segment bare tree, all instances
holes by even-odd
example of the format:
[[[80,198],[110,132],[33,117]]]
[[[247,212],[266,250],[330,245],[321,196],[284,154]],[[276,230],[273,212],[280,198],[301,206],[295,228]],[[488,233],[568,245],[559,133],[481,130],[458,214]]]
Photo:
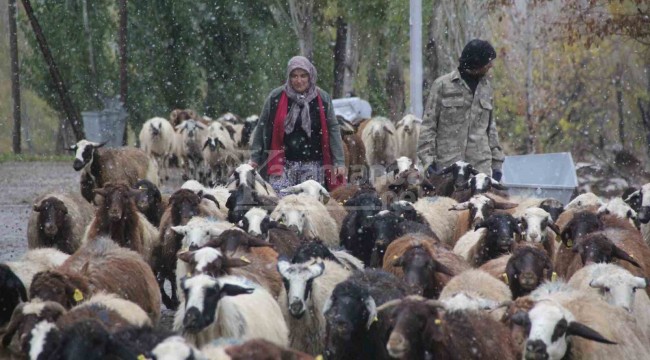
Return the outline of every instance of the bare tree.
[[[41,28],[35,16],[30,0],[21,0],[24,8],[36,37],[37,41],[42,52],[49,70],[54,86],[61,101],[63,110],[70,124],[75,136],[78,141],[85,138],[83,127],[79,114],[68,95],[67,88],[55,62]]]
[[[313,0],[289,0],[290,10],[293,27],[298,38],[301,54],[311,61],[313,58],[313,31],[312,27],[314,2]]]
[[[345,70],[343,84],[343,96],[351,96],[355,94],[355,88],[354,90],[355,81],[359,66],[359,34],[358,27],[352,23],[347,23],[347,34],[345,54]]]
[[[15,154],[21,154],[21,119],[20,86],[17,37],[16,14],[16,0],[8,0],[8,7],[9,36],[10,42],[11,74],[13,109],[13,117],[14,123],[12,137],[12,149]]]
[[[403,64],[402,64],[397,50],[397,46],[394,46],[390,54],[387,76],[386,83],[386,91],[388,98],[388,102],[389,112],[388,116],[392,121],[396,122],[403,116],[405,108],[405,83],[403,73]]]
[[[119,0],[119,41],[120,63],[120,100],[123,106],[126,110],[127,106],[128,93],[127,62],[127,0]],[[126,146],[128,137],[128,121],[125,121],[122,145]]]
[[[343,97],[344,80],[345,70],[345,55],[347,35],[347,25],[342,16],[338,16],[336,22],[336,38],[334,48],[334,81],[332,94],[333,98],[339,98]]]

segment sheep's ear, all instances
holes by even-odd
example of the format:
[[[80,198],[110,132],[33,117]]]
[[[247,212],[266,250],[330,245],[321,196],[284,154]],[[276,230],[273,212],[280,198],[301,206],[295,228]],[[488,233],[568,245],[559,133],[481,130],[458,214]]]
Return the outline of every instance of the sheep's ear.
[[[402,126],[404,126],[404,119],[402,119],[396,123],[395,127],[398,128]]]
[[[309,268],[308,268],[312,276],[312,279],[320,276],[324,273],[325,266],[323,262],[317,262],[317,263],[310,265]]]
[[[328,192],[326,190],[322,189],[320,190],[320,194],[322,197],[322,202],[324,205],[328,204],[329,200],[330,200],[330,196]]]
[[[391,135],[393,135],[393,131],[389,128],[386,125],[385,127],[384,125],[383,130],[386,132]]]
[[[105,197],[108,193],[106,189],[104,188],[95,188],[97,189],[93,189],[93,193],[97,195],[99,195]]]
[[[105,142],[102,142],[96,145],[93,145],[94,148],[100,148],[106,145],[108,141],[103,141]]]
[[[590,287],[595,288],[601,288],[605,286],[599,279],[592,279],[589,284]]]
[[[618,344],[614,342],[607,339],[602,335],[593,329],[585,325],[575,321],[571,321],[568,326],[566,334],[568,335],[579,336],[583,338],[591,340],[596,342],[608,344]]]
[[[70,151],[74,151],[73,152],[77,150],[78,148],[79,147],[75,144],[73,145],[69,146],[71,147],[66,148],[66,150]]]
[[[188,263],[192,262],[193,258],[194,252],[188,251],[184,251],[177,253],[177,258],[182,261],[186,263]]]
[[[614,245],[613,254],[613,256],[619,259],[627,261],[633,265],[640,268],[641,267],[637,261],[630,255],[626,252],[618,247],[618,246]]]
[[[180,226],[172,226],[171,229],[176,233],[180,235],[185,235],[187,230],[186,226],[182,225],[178,225]]]
[[[635,277],[634,279],[636,288],[645,288],[649,285],[648,280],[647,278],[641,277]]]
[[[36,212],[40,212],[44,209],[43,208],[42,202],[38,203],[33,204],[33,211]]]
[[[394,258],[391,264],[395,267],[400,267],[404,266],[404,261],[402,257],[400,256],[401,257]]]
[[[206,199],[211,201],[215,203],[216,207],[219,209],[221,209],[221,207],[219,203],[216,198],[213,195],[209,194],[203,193],[199,196],[203,199]]]
[[[201,129],[207,129],[207,126],[200,121],[196,121],[196,126]]]
[[[551,216],[549,215],[547,218],[547,225],[556,235],[560,235],[560,230],[558,226],[554,223]]]
[[[442,175],[447,174],[453,171],[457,166],[454,164],[452,164],[442,169],[438,174],[438,175]]]
[[[245,294],[249,294],[253,293],[255,289],[251,288],[245,288],[237,285],[231,284],[225,284],[221,289],[220,293],[221,297],[228,296],[235,296]]]
[[[281,193],[294,194],[301,193],[302,191],[303,190],[299,187],[295,186],[291,186],[280,190]]]
[[[641,196],[641,190],[637,190],[628,195],[629,196],[624,199],[624,201],[627,203],[634,201]]]
[[[495,202],[495,209],[498,209],[505,210],[514,208],[518,206],[518,204],[509,202]]]
[[[206,150],[204,149],[210,145],[210,141],[211,139],[212,138],[208,137],[205,142],[202,148],[202,150]]]
[[[368,295],[368,296],[364,301],[364,306],[365,304],[367,311],[368,309],[368,319],[366,324],[366,328],[369,329],[373,323],[377,320],[377,311],[376,304],[372,296]]]
[[[218,139],[216,139],[216,142],[217,146],[223,148],[221,149],[226,149],[225,145]]]
[[[530,319],[528,313],[524,311],[518,311],[510,318],[511,322],[519,326],[523,326],[524,327],[528,324],[530,323]]]
[[[507,187],[506,187],[501,183],[490,177],[491,181],[491,184],[495,189],[503,191],[507,190]]]
[[[454,210],[458,211],[470,209],[469,208],[470,203],[467,201],[465,202],[456,204],[447,210],[451,211]]]
[[[479,228],[483,228],[487,227],[487,222],[486,224],[485,220],[480,220],[476,225],[474,229],[474,231],[481,229]]]
[[[470,174],[474,175],[478,175],[480,172],[476,169],[472,167],[474,166],[469,165],[468,168],[468,172],[469,170]]]
[[[452,271],[452,270],[447,267],[441,263],[436,261],[436,271],[452,277],[455,275]]]
[[[241,258],[225,258],[224,261],[224,267],[229,268],[234,268],[248,266],[251,262],[244,256],[239,257]]]

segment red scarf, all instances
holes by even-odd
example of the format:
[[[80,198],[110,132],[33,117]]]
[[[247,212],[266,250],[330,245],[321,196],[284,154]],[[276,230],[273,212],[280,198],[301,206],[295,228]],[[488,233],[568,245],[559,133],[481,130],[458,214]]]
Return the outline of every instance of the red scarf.
[[[282,175],[284,170],[285,161],[284,144],[284,123],[288,110],[288,98],[285,92],[283,91],[277,108],[274,120],[270,153],[267,163],[267,175]],[[332,191],[338,187],[346,184],[346,179],[342,176],[332,176],[332,162],[328,129],[322,99],[319,92],[317,98],[320,111],[320,121],[322,132],[321,140],[322,148],[323,160],[322,164],[325,168],[325,184],[329,192]]]

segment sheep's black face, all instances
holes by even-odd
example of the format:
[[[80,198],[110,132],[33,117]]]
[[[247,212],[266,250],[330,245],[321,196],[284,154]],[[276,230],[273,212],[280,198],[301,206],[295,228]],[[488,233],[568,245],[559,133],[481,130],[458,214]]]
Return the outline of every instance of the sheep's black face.
[[[186,225],[193,216],[197,216],[199,213],[199,209],[200,199],[198,195],[187,189],[180,189],[171,196],[169,202],[171,207],[172,217],[172,225],[176,226],[181,225]]]
[[[583,264],[596,263],[611,263],[614,257],[615,247],[611,241],[604,236],[600,235],[594,235],[586,238],[573,249],[580,254]]]
[[[22,282],[8,266],[4,264],[0,264],[0,327],[4,326],[11,318],[13,312],[17,305],[22,301],[27,301],[27,292]]]
[[[350,292],[350,287],[341,287],[337,286],[334,291],[331,298],[332,304],[330,308],[326,310],[325,314],[326,322],[326,348],[325,352],[327,358],[343,359],[355,357],[355,350],[361,346],[361,337],[365,330],[365,325],[368,319],[369,312],[364,304],[362,295],[360,291],[354,291]]]
[[[54,197],[45,198],[39,205],[34,205],[34,211],[38,212],[38,223],[39,229],[47,238],[54,238],[64,226],[67,213],[67,208],[62,201]]]
[[[565,227],[561,235],[562,240],[564,244],[570,247],[570,242],[575,242],[582,237],[593,232],[598,231],[603,229],[603,224],[596,214],[584,211],[575,214],[574,216]]]
[[[237,189],[230,196],[227,201],[226,205],[229,210],[228,215],[228,221],[235,224],[244,218],[246,213],[252,208],[259,205],[256,193],[252,188],[246,185],[239,185]]]
[[[398,358],[402,358],[408,354],[411,350],[420,349],[425,345],[421,343],[428,319],[435,319],[436,314],[434,309],[420,301],[414,301],[404,300],[400,304],[389,309],[389,321],[393,328],[386,346],[391,357]]]
[[[487,219],[485,223],[487,229],[486,242],[490,247],[503,251],[509,251],[514,242],[514,234],[520,234],[518,223],[510,214],[494,214]]]
[[[404,281],[415,290],[418,295],[427,296],[432,296],[434,292],[433,284],[434,282],[436,265],[431,257],[423,247],[413,247],[405,252],[398,261],[392,265],[397,266],[401,266],[404,272]]]
[[[154,184],[147,180],[142,179],[138,181],[132,188],[140,190],[139,194],[135,198],[136,205],[139,211],[144,213],[151,209],[160,204],[162,198],[159,190]]]
[[[109,334],[102,324],[95,320],[83,320],[66,329],[61,341],[63,355],[62,358],[74,360],[99,360],[104,359],[113,352],[113,345]]]
[[[82,169],[93,160],[94,150],[102,145],[97,144],[84,140],[82,140],[76,144],[76,156],[73,164],[73,168],[77,171]]]
[[[539,207],[548,212],[551,216],[551,217],[555,223],[559,217],[564,210],[564,205],[563,207],[562,203],[557,200],[553,199],[547,199],[542,202]]]
[[[509,281],[509,285],[515,299],[516,298],[525,295],[536,289],[543,280],[549,278],[552,273],[552,264],[547,254],[541,250],[529,247],[525,247],[516,250],[506,265],[506,271]]]

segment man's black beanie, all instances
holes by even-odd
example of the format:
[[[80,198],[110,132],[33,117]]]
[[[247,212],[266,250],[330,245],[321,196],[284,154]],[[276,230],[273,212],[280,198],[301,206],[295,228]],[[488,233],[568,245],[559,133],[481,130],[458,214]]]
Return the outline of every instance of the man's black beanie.
[[[482,68],[495,58],[497,55],[495,50],[490,43],[484,40],[475,39],[466,44],[462,52],[459,62],[459,67],[465,70],[474,70]]]

